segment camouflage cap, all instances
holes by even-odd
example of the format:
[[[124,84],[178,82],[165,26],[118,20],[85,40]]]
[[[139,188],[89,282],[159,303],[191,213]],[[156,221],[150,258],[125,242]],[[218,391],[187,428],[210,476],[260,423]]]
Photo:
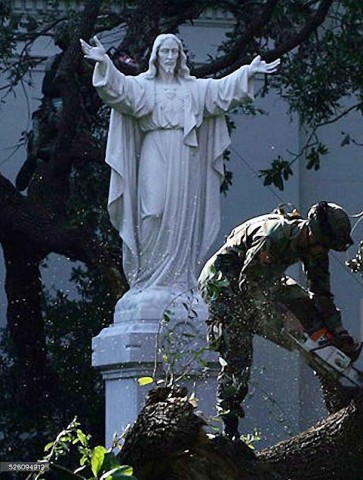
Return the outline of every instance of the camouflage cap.
[[[322,201],[312,206],[309,211],[308,214],[309,225],[313,234],[317,241],[326,247],[338,251],[345,251],[354,243],[351,237],[351,224],[348,216],[342,207],[334,203]]]

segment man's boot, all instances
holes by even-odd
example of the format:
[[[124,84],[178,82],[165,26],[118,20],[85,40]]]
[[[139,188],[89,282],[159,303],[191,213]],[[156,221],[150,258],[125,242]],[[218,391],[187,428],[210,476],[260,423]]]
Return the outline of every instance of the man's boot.
[[[239,419],[244,417],[245,413],[241,405],[237,404],[226,413],[227,414],[222,415],[222,419],[224,424],[224,429],[223,434],[232,440],[237,440],[241,437],[238,429]]]
[[[237,415],[232,415],[230,414],[223,417],[224,429],[224,435],[230,439],[233,440],[239,439],[240,435],[238,430],[239,418]]]

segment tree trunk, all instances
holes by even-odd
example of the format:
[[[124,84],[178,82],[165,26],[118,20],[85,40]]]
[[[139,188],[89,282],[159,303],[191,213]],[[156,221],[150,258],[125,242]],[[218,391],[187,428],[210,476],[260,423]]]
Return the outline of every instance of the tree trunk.
[[[363,392],[349,406],[330,416],[302,434],[256,454],[241,441],[233,442],[222,436],[206,435],[203,428],[206,422],[194,412],[194,408],[188,400],[185,390],[176,387],[169,389],[160,387],[149,392],[145,405],[133,427],[126,436],[124,447],[121,452],[120,461],[134,466],[135,475],[141,480],[161,479],[186,480],[288,480],[328,480],[361,480],[363,476]]]
[[[292,480],[301,480],[305,479],[314,480],[332,479],[341,480],[361,480],[363,476],[363,394],[361,393],[349,406],[330,416],[305,432],[291,439],[261,452],[258,457],[262,463],[273,466],[276,471],[282,473]]]
[[[49,366],[41,305],[42,289],[39,266],[41,258],[32,249],[32,245],[25,244],[24,239],[13,239],[11,243],[3,242],[3,247],[6,270],[5,288],[8,300],[7,318],[9,330],[20,369],[17,384],[16,401],[20,404],[27,407],[37,404],[44,404],[44,400],[49,392],[55,387],[56,377]]]

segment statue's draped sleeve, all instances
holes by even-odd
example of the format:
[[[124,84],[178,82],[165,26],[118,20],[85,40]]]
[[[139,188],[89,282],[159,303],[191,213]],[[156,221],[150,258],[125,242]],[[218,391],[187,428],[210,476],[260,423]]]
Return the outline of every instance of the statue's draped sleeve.
[[[100,96],[105,103],[112,107],[111,112],[106,152],[106,163],[110,165],[111,172],[108,207],[111,223],[119,231],[120,235],[132,254],[136,256],[138,251],[137,238],[137,171],[138,167],[137,163],[141,146],[141,132],[138,126],[136,119],[148,113],[151,109],[150,100],[142,84],[133,77],[128,77],[124,75],[115,68],[108,56],[105,62],[96,64],[93,77],[93,84],[97,89]]]
[[[223,154],[230,145],[230,138],[225,119],[225,114],[242,103],[254,100],[254,89],[253,80],[249,78],[248,67],[244,67],[221,79],[199,79],[197,83],[203,99],[203,107],[199,115],[198,127],[199,148],[205,152],[202,159],[205,163],[204,168],[206,173],[205,180],[205,196],[201,210],[205,226],[202,237],[199,261],[202,261],[215,239],[220,228],[220,187],[224,177]]]
[[[254,81],[249,74],[249,66],[242,66],[234,72],[220,79],[208,79],[208,87],[205,105],[205,109],[204,116],[210,116],[223,115],[232,109],[243,103],[247,103],[254,100]]]

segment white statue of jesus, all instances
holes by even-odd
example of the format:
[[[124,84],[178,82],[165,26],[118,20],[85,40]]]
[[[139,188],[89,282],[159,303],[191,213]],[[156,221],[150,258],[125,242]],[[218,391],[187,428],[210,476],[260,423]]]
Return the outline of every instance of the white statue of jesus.
[[[248,65],[221,79],[197,79],[190,75],[181,41],[174,34],[164,34],[157,37],[153,46],[147,71],[135,77],[126,76],[116,69],[96,36],[92,46],[81,40],[82,48],[86,58],[96,61],[93,82],[101,97],[112,109],[107,143],[106,162],[111,166],[111,178],[108,205],[111,221],[118,230],[123,241],[123,267],[131,289],[122,300],[125,307],[132,297],[154,299],[161,295],[165,300],[176,293],[195,288],[198,265],[202,262],[220,227],[220,186],[223,179],[223,153],[230,143],[224,115],[237,105],[253,99],[253,77],[255,73],[273,73],[279,65],[279,60],[269,64],[257,57]]]

